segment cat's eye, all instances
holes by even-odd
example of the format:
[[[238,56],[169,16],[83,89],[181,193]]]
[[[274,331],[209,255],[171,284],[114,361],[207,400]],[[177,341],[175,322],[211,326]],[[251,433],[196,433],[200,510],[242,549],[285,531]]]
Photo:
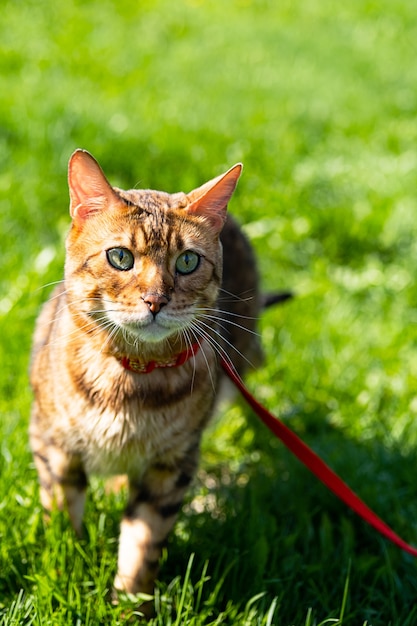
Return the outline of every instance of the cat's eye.
[[[126,271],[132,269],[134,262],[134,257],[132,253],[128,249],[122,248],[112,248],[107,251],[107,257],[108,261],[114,268],[122,271]]]
[[[196,253],[192,251],[185,251],[177,258],[176,265],[176,271],[180,274],[184,275],[189,274],[195,271],[199,265],[200,261],[200,256]]]

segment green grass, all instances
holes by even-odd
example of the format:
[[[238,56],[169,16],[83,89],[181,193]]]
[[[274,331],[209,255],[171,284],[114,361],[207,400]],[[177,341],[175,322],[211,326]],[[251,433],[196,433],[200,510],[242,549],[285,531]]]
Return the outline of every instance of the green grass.
[[[135,609],[128,599],[116,608],[106,600],[115,569],[118,523],[123,507],[123,497],[107,495],[101,482],[94,484],[86,514],[87,538],[76,541],[65,516],[59,515],[44,529],[27,435],[31,396],[27,376],[31,335],[37,311],[51,289],[44,286],[62,277],[64,235],[69,224],[66,167],[69,154],[80,146],[96,155],[113,184],[187,191],[241,159],[246,169],[230,207],[243,223],[256,248],[265,289],[292,287],[297,294],[295,301],[265,313],[261,326],[267,365],[247,380],[259,398],[310,444],[404,538],[417,544],[415,475],[417,458],[417,67],[416,62],[417,16],[410,0],[354,0],[346,4],[320,0],[293,1],[103,0],[57,2],[4,0],[0,25],[0,231],[2,235],[0,297],[0,625],[121,624]],[[310,626],[322,624],[414,626],[417,622],[417,562],[373,532],[324,489],[266,430],[240,401],[214,420],[205,438],[202,469],[166,551],[156,598],[158,610],[153,625]]]

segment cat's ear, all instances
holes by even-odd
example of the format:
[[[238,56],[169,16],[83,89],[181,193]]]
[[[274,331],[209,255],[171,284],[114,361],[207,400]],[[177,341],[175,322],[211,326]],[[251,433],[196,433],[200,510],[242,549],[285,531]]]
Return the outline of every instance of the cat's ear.
[[[204,217],[212,227],[216,234],[220,232],[226,219],[227,205],[235,189],[243,167],[242,163],[238,163],[226,172],[187,194],[188,198],[192,202],[184,209],[189,213]]]
[[[117,197],[96,160],[85,150],[77,149],[72,155],[69,162],[68,173],[68,179],[70,195],[70,212],[72,219],[77,218],[84,219],[92,214],[104,209]]]

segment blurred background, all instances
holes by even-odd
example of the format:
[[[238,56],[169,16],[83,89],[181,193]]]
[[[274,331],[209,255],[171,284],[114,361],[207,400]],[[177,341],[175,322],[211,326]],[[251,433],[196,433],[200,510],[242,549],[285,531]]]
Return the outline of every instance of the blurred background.
[[[353,0],[345,5],[324,0],[227,0],[139,0],[70,0],[66,2],[2,0],[0,27],[0,450],[0,608],[5,616],[21,591],[38,607],[43,538],[36,483],[26,436],[31,397],[27,377],[33,321],[53,282],[62,279],[65,234],[69,226],[66,173],[69,156],[77,147],[88,149],[99,161],[112,185],[186,192],[242,160],[245,170],[230,206],[256,248],[264,290],[293,289],[295,300],[266,313],[261,323],[267,365],[247,381],[259,398],[299,433],[406,539],[417,542],[415,476],[416,415],[417,229],[417,13],[409,0]],[[266,600],[251,623],[303,624],[340,616],[349,566],[351,574],[344,624],[416,624],[416,563],[367,529],[328,494],[270,436],[243,405],[238,403],[214,422],[206,438],[201,476],[179,524],[164,570],[165,581],[184,573],[190,552],[196,551],[196,578],[208,559],[214,580],[227,570],[225,586],[214,603],[216,616],[264,591]],[[96,500],[89,513],[92,525],[101,505]]]

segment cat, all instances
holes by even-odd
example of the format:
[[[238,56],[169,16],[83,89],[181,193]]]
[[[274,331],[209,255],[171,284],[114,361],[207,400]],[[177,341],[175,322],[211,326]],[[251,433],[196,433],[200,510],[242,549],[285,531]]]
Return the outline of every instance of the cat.
[[[31,366],[31,383],[34,395],[30,427],[30,441],[39,478],[41,502],[46,512],[66,507],[75,530],[80,535],[89,474],[128,475],[128,500],[120,528],[117,571],[114,583],[116,592],[153,594],[162,549],[197,468],[201,435],[212,413],[224,377],[219,362],[221,357],[233,364],[239,374],[262,363],[262,351],[255,324],[263,304],[253,250],[234,219],[227,214],[227,206],[241,174],[241,163],[187,194],[142,190],[123,190],[111,186],[96,160],[85,150],[76,150],[70,158],[68,176],[72,224],[67,237],[64,279],[42,309],[36,325]],[[269,301],[285,299],[285,294]]]

